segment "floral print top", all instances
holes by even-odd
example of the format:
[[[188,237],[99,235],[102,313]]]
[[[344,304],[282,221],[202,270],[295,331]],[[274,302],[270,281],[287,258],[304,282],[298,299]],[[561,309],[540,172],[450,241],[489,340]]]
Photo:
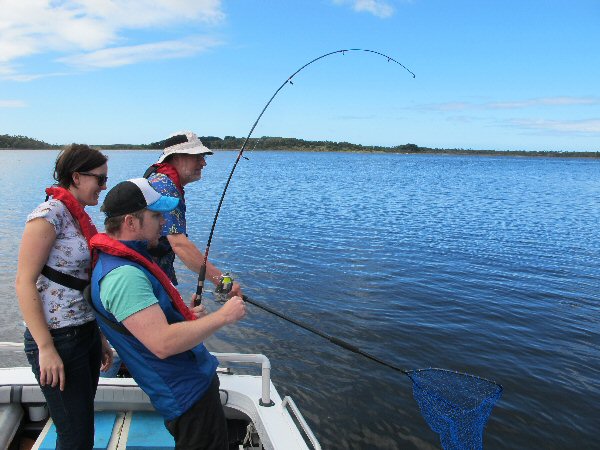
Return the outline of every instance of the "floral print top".
[[[56,233],[56,239],[50,252],[46,265],[60,272],[82,279],[89,279],[90,261],[90,250],[78,224],[63,203],[57,200],[52,199],[39,205],[27,218],[27,222],[39,218],[45,219],[53,226]],[[45,317],[50,329],[81,325],[94,320],[94,314],[91,307],[83,297],[81,292],[56,283],[40,274],[36,283],[43,305]]]

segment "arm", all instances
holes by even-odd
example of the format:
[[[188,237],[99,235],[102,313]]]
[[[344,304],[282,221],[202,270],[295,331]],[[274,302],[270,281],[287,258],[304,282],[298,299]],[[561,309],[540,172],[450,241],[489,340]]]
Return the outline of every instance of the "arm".
[[[48,329],[40,297],[36,286],[36,282],[48,258],[56,237],[56,233],[53,226],[46,219],[38,218],[27,223],[23,234],[19,252],[16,281],[16,291],[20,309],[27,326],[33,337],[39,349],[40,385],[50,384],[53,388],[58,384],[64,391],[65,379],[64,365],[54,346],[53,340]]]
[[[125,265],[114,269],[105,276],[100,283],[100,299],[105,308],[119,321],[147,348],[159,358],[165,358],[188,350],[196,346],[223,326],[233,323],[245,316],[245,306],[243,300],[239,297],[233,298],[214,313],[206,315],[201,307],[193,310],[196,317],[202,317],[193,321],[169,324],[154,294],[151,282],[140,269],[129,265]]]
[[[204,260],[204,256],[191,240],[185,235],[185,234],[182,233],[178,234],[170,234],[166,236],[174,252],[184,263],[188,268],[196,273],[198,273]],[[217,284],[222,274],[220,270],[215,267],[212,263],[207,262],[207,278],[215,284]]]
[[[202,342],[222,327],[236,322],[245,316],[245,305],[241,297],[233,297],[228,301],[217,311],[193,321],[169,324],[160,306],[155,304],[133,314],[125,319],[123,323],[128,330],[159,358],[163,359],[176,354],[189,350]]]
[[[180,206],[174,210],[164,214],[165,222],[163,229],[162,235],[166,237],[174,252],[183,262],[189,269],[198,274],[204,261],[204,256],[196,246],[186,235],[186,225],[184,201],[182,197]],[[181,197],[177,187],[169,178],[163,175],[154,175],[149,178],[150,183],[154,189],[164,195],[175,197]],[[206,274],[206,278],[216,285],[218,284],[222,275],[221,271],[207,260]],[[237,283],[234,283],[231,291],[228,296],[242,296],[241,286]]]
[[[204,260],[204,256],[191,240],[183,233],[177,234],[170,234],[166,236],[174,252],[184,263],[188,268],[198,274]],[[218,268],[208,261],[207,262],[206,279],[210,280],[213,284],[217,285],[219,283],[222,273]],[[234,283],[231,293],[231,296],[242,296],[241,286],[237,283]]]

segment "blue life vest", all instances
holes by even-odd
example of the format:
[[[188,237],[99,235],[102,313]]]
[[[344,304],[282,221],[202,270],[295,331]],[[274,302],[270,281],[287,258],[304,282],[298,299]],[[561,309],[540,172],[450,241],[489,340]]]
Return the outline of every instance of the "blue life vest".
[[[167,420],[172,420],[180,416],[203,397],[216,373],[218,362],[216,358],[208,352],[204,345],[200,344],[188,351],[162,359],[153,354],[135,336],[124,334],[105,324],[103,320],[98,320],[99,326],[126,365],[128,370],[141,388],[149,397],[155,409]],[[166,291],[156,277],[141,265],[127,259],[99,252],[98,260],[92,274],[91,289],[92,302],[98,313],[103,315],[111,321],[118,323],[115,317],[105,309],[100,299],[100,282],[111,270],[124,265],[131,265],[143,271],[151,283],[154,294],[169,323],[184,322],[184,317],[173,306]],[[145,242],[131,241],[120,241],[148,258]]]

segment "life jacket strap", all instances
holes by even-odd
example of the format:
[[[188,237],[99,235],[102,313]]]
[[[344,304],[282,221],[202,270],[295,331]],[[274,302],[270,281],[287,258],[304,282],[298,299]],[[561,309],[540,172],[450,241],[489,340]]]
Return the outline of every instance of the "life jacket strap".
[[[54,282],[63,286],[79,291],[83,291],[89,284],[89,280],[83,280],[68,274],[64,273],[52,268],[45,264],[41,272],[45,277]]]
[[[84,299],[88,302],[94,311],[96,318],[101,320],[105,324],[114,330],[124,335],[133,336],[131,332],[120,322],[114,322],[105,316],[97,309],[93,303],[91,295],[91,285],[87,284],[89,285],[83,290],[83,295]]]

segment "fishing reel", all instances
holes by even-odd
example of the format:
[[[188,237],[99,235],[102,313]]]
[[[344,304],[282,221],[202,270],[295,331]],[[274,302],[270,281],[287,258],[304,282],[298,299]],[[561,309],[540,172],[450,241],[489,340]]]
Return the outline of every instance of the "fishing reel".
[[[231,292],[233,285],[234,280],[232,276],[227,272],[221,276],[214,290],[215,299],[218,301],[223,303],[227,301],[227,295]]]

